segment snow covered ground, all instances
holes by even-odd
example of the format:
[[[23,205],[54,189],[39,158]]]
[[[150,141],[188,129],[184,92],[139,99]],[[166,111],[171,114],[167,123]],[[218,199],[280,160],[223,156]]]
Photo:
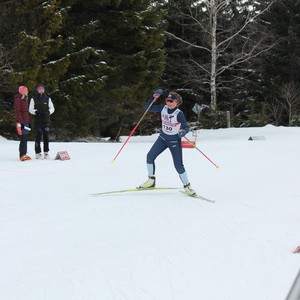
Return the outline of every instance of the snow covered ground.
[[[195,149],[184,149],[184,161],[192,186],[200,195],[216,200],[214,204],[192,198],[182,194],[177,190],[135,192],[94,197],[90,194],[106,191],[133,188],[146,180],[145,156],[158,135],[131,138],[113,165],[112,160],[121,147],[122,143],[50,143],[52,159],[58,151],[67,150],[71,158],[67,161],[47,160],[18,161],[18,142],[0,138],[0,300],[173,300],[284,300],[300,268],[300,254],[292,254],[293,249],[300,245],[300,194],[299,183],[300,161],[300,128],[290,128],[267,126],[260,128],[201,130],[196,145],[221,168],[216,168]],[[157,160],[157,185],[163,187],[182,187],[172,163],[170,153],[166,151]],[[266,140],[248,141],[250,136],[263,136]],[[29,155],[33,156],[33,142],[29,142]]]

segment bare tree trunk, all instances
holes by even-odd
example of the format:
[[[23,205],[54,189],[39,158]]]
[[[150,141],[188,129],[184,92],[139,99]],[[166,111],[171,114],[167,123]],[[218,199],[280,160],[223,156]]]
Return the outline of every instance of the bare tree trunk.
[[[194,74],[187,74],[190,78],[190,82],[201,82],[203,85],[208,83],[210,88],[210,96],[211,101],[210,105],[213,110],[217,110],[217,88],[220,83],[219,79],[224,72],[235,68],[235,66],[243,64],[265,52],[275,46],[276,42],[267,41],[269,36],[261,32],[253,37],[248,36],[247,33],[255,31],[255,29],[249,30],[255,23],[256,19],[267,11],[277,0],[271,0],[266,4],[261,3],[257,6],[251,6],[249,2],[249,10],[245,14],[243,20],[238,23],[228,23],[232,28],[226,28],[218,27],[218,19],[225,13],[234,20],[234,15],[230,16],[231,10],[231,0],[207,0],[205,1],[197,1],[187,6],[185,12],[179,7],[173,7],[178,10],[176,16],[181,15],[183,19],[189,19],[194,29],[198,26],[198,30],[205,33],[208,38],[204,40],[204,43],[196,43],[192,40],[188,40],[183,37],[179,37],[167,31],[166,32],[169,36],[176,39],[187,46],[190,49],[197,49],[209,53],[211,61],[209,63],[205,62],[200,62],[192,58],[190,60],[194,67],[186,66],[187,69],[194,71]],[[235,48],[232,52],[233,43],[239,39],[239,49]],[[221,62],[222,55],[229,53],[226,59]],[[205,90],[203,86],[198,90]],[[207,19],[202,17],[207,15]],[[223,85],[226,86],[226,81]]]
[[[293,125],[293,120],[295,115],[296,117],[299,113],[300,107],[300,90],[293,81],[285,84],[280,88],[280,94],[284,101],[283,106],[286,108],[288,116],[288,125],[291,126]]]
[[[282,122],[282,115],[283,109],[282,104],[279,100],[274,97],[268,99],[267,103],[266,103],[268,111],[270,112],[270,114],[274,120],[274,125],[277,126]]]
[[[215,2],[215,0],[211,0],[211,12],[210,16],[211,28],[211,72],[210,74],[211,78],[210,82],[211,94],[211,108],[216,111],[217,105],[217,99],[216,78],[216,74],[217,54],[217,39],[216,35],[217,25],[217,8]]]

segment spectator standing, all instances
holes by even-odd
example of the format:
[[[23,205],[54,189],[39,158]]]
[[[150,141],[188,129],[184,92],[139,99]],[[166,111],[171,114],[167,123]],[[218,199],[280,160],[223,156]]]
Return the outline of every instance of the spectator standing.
[[[28,97],[28,88],[25,86],[20,86],[18,90],[18,95],[17,93],[14,97],[14,105],[15,119],[16,129],[19,136],[20,141],[19,148],[19,157],[21,161],[24,161],[31,160],[31,157],[27,155],[27,144],[29,129],[30,131],[29,124],[29,120]]]
[[[31,98],[29,108],[29,112],[35,116],[35,132],[36,136],[35,141],[35,153],[36,159],[50,159],[49,152],[49,138],[50,120],[50,116],[55,110],[54,106],[51,99],[45,92],[45,86],[42,84],[38,84],[36,90],[35,96]],[[44,155],[42,155],[41,146],[41,142],[43,139],[43,149]]]

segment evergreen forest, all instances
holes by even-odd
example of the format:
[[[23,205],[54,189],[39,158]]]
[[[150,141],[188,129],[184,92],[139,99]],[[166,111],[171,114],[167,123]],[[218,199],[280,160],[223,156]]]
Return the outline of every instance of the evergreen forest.
[[[189,122],[198,128],[251,127],[272,124],[276,126],[300,126],[300,0],[83,0],[0,0],[0,135],[10,138],[16,138],[13,105],[14,97],[20,85],[28,86],[30,97],[34,95],[37,84],[43,84],[55,107],[55,112],[51,117],[51,139],[66,141],[89,137],[109,137],[116,142],[120,136],[129,134],[144,113],[144,103],[158,87],[165,91],[157,102],[162,104],[169,91],[175,91],[182,95],[184,103],[180,107]],[[135,133],[144,135],[154,133],[160,125],[159,116],[148,112]]]

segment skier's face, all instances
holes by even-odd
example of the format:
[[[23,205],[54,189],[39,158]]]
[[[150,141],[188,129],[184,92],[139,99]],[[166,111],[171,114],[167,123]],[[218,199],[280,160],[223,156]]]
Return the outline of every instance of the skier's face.
[[[39,94],[43,94],[44,92],[44,87],[40,86],[39,86],[37,91],[38,91]]]
[[[172,99],[167,98],[166,101],[166,103],[169,109],[174,109],[177,105],[177,101],[176,101]]]
[[[177,104],[177,99],[175,95],[173,93],[169,93],[168,97],[166,99],[166,103],[169,109],[173,109],[176,108],[178,103]]]

